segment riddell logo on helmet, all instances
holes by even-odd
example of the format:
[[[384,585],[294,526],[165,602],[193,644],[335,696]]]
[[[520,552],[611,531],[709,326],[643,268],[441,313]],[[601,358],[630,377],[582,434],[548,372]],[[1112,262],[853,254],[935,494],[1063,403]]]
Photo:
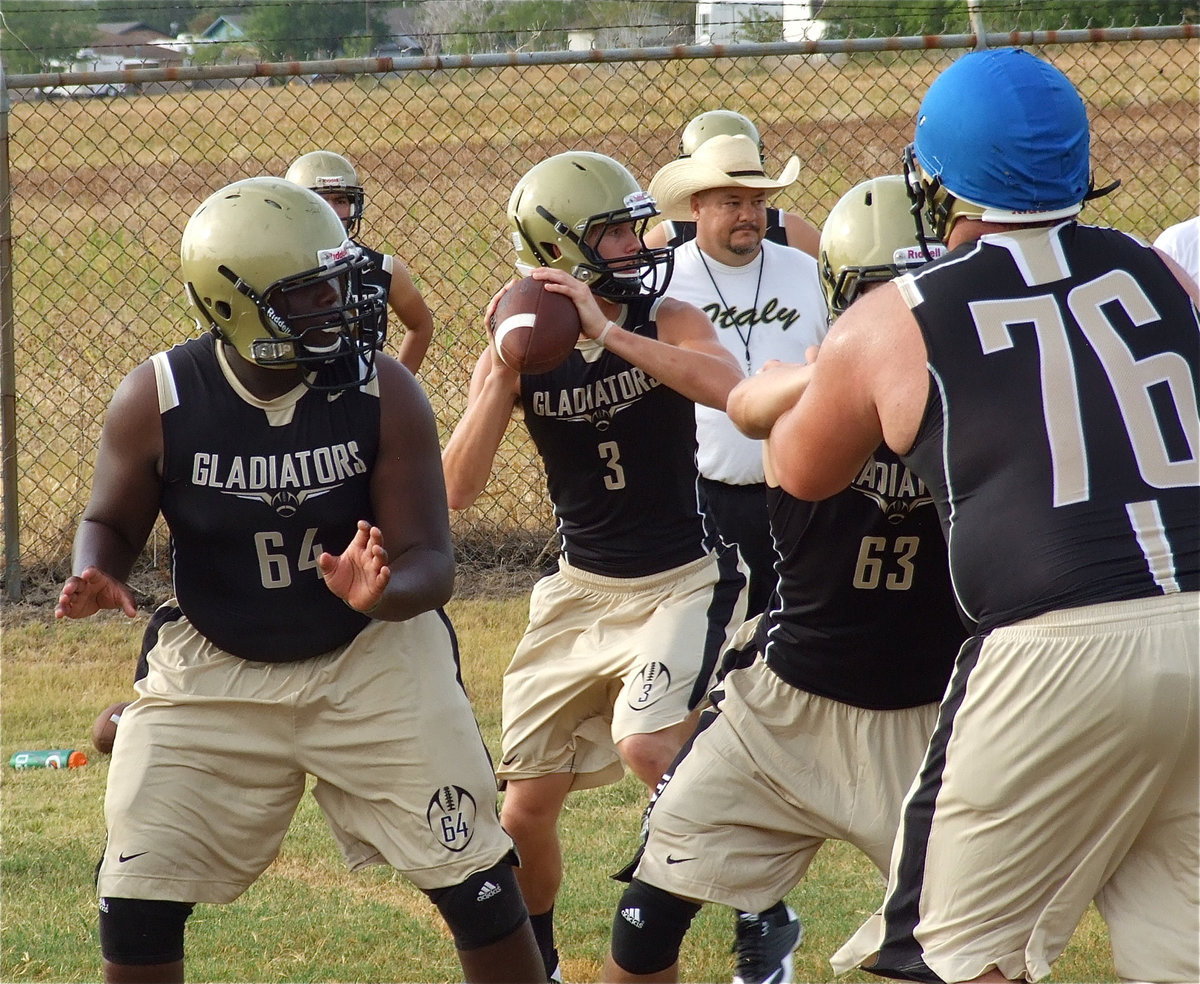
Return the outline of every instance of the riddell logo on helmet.
[[[324,268],[329,268],[359,254],[359,249],[349,241],[345,241],[337,247],[319,250],[317,255],[319,264]]]
[[[905,246],[896,250],[893,256],[893,262],[898,266],[902,267],[926,263],[926,255],[919,246]],[[927,245],[930,259],[937,259],[946,252],[944,245],[930,241]]]
[[[639,190],[625,196],[623,202],[626,209],[635,217],[653,214],[656,208],[655,200],[644,190]]]

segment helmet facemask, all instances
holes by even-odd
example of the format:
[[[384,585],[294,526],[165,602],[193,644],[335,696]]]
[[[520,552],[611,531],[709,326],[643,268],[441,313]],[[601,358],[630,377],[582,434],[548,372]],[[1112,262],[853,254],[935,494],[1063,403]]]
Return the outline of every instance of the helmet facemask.
[[[304,368],[304,381],[311,389],[327,391],[355,388],[374,377],[375,354],[384,343],[386,299],[382,287],[362,284],[362,273],[370,264],[360,248],[346,240],[339,248],[319,251],[321,266],[278,280],[260,294],[226,265],[218,266],[218,273],[233,285],[233,289],[255,306],[267,335],[249,341],[250,361],[265,368]],[[218,335],[224,337],[217,321],[210,316],[208,320]],[[204,311],[203,304],[192,290],[192,302]]]
[[[320,251],[318,258],[323,265],[271,284],[256,303],[263,323],[272,337],[251,342],[251,352],[259,365],[293,364],[310,371],[304,377],[309,388],[323,390],[351,388],[374,377],[375,354],[384,343],[386,297],[381,286],[363,284],[362,274],[370,262],[360,248],[348,240],[336,249]]]
[[[830,264],[827,257],[823,256],[822,276],[831,286],[828,299],[831,312],[836,315],[843,313],[868,284],[888,282],[903,272],[899,266],[890,264],[858,267],[845,267],[836,272]]]
[[[673,251],[668,247],[653,249],[645,247],[644,234],[649,219],[659,214],[654,201],[623,166],[605,156],[589,152],[568,152],[546,159],[525,174],[514,189],[507,209],[518,274],[526,276],[539,265],[564,271],[587,285],[596,296],[622,303],[641,296],[657,297],[665,291],[673,266]],[[607,228],[631,223],[640,248],[629,255],[605,259],[598,246]]]
[[[840,315],[871,284],[887,282],[944,254],[945,246],[912,226],[910,201],[912,190],[907,176],[887,175],[861,182],[844,195],[830,212],[822,228],[819,251],[821,277],[830,311]]]
[[[617,210],[588,217],[577,232],[542,206],[537,206],[537,213],[551,225],[560,238],[558,242],[534,242],[526,238],[529,247],[544,265],[563,269],[561,259],[572,259],[571,254],[576,252],[575,261],[568,272],[589,287],[596,295],[615,301],[626,301],[642,295],[656,297],[665,290],[673,268],[673,250],[669,248],[652,249],[645,246],[644,236],[649,219],[658,214],[650,197],[643,192],[644,201]],[[592,243],[598,243],[607,228],[630,222],[642,248],[630,256],[606,259]],[[564,249],[563,239],[570,245]]]
[[[327,186],[317,186],[310,188],[328,200],[333,195],[343,195],[347,197],[350,205],[348,214],[342,220],[347,232],[348,238],[355,239],[359,233],[363,216],[365,203],[365,193],[362,187],[339,185],[334,184]]]
[[[955,219],[968,214],[968,208],[959,207],[959,201],[937,178],[928,176],[915,157],[915,145],[911,143],[905,147],[903,159],[903,172],[917,231],[917,237],[927,260],[934,259],[931,243],[941,248]],[[925,221],[929,223],[932,235],[926,234]],[[976,219],[980,216],[972,213]]]

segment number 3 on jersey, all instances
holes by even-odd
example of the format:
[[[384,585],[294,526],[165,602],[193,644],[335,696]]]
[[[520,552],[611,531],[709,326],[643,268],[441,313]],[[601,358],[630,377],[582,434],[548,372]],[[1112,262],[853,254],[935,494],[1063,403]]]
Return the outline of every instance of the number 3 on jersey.
[[[626,487],[625,475],[623,467],[619,462],[620,452],[618,445],[614,440],[600,443],[597,447],[598,453],[609,469],[609,474],[605,474],[603,479],[605,487],[612,492]]]
[[[292,571],[288,556],[283,550],[285,543],[283,534],[275,531],[259,531],[254,537],[261,582],[267,589],[286,588],[292,584]],[[317,559],[323,551],[322,545],[315,541],[317,528],[308,528],[305,533],[295,565],[297,572],[316,569]]]

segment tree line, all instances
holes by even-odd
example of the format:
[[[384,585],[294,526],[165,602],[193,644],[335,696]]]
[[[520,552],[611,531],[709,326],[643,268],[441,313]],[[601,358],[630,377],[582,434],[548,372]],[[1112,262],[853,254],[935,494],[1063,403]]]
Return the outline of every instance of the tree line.
[[[78,50],[92,44],[99,24],[141,22],[168,37],[201,33],[221,15],[233,19],[245,33],[245,40],[232,52],[208,47],[196,60],[208,62],[235,60],[249,50],[262,61],[368,56],[398,32],[414,36],[428,52],[462,53],[503,50],[562,50],[570,30],[604,31],[605,44],[639,46],[650,31],[657,37],[672,31],[671,42],[691,41],[696,4],[690,0],[342,0],[145,0],[6,0],[0,25],[0,57],[8,74],[48,71],[52,64],[70,64]],[[1195,22],[1199,0],[1048,0],[980,0],[985,30],[999,32]],[[814,16],[826,22],[825,38],[971,33],[968,0],[814,0]],[[745,4],[729,7],[741,40],[763,42],[783,39],[782,20],[769,3],[756,10]]]

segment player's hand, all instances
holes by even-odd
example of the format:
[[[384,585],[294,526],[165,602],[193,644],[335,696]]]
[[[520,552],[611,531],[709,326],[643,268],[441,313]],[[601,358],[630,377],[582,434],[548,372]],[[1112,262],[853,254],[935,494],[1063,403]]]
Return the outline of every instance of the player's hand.
[[[485,327],[488,338],[493,372],[498,372],[515,376],[520,375],[506,365],[500,357],[495,344],[495,312],[500,300],[516,282],[520,278],[514,276],[493,295],[485,310]]]
[[[383,546],[381,529],[359,520],[355,535],[343,553],[337,556],[324,552],[317,558],[318,569],[328,588],[352,608],[366,614],[379,604],[390,578],[387,552]]]
[[[601,310],[592,291],[586,284],[565,272],[551,267],[536,267],[529,275],[535,279],[543,281],[551,292],[561,293],[570,297],[575,304],[579,314],[582,332],[589,338],[596,339],[604,329],[609,320]]]
[[[125,584],[95,567],[88,567],[79,575],[69,577],[62,588],[55,610],[55,618],[82,618],[87,617],[102,609],[119,609],[130,617],[136,617],[137,611],[131,592]]]

